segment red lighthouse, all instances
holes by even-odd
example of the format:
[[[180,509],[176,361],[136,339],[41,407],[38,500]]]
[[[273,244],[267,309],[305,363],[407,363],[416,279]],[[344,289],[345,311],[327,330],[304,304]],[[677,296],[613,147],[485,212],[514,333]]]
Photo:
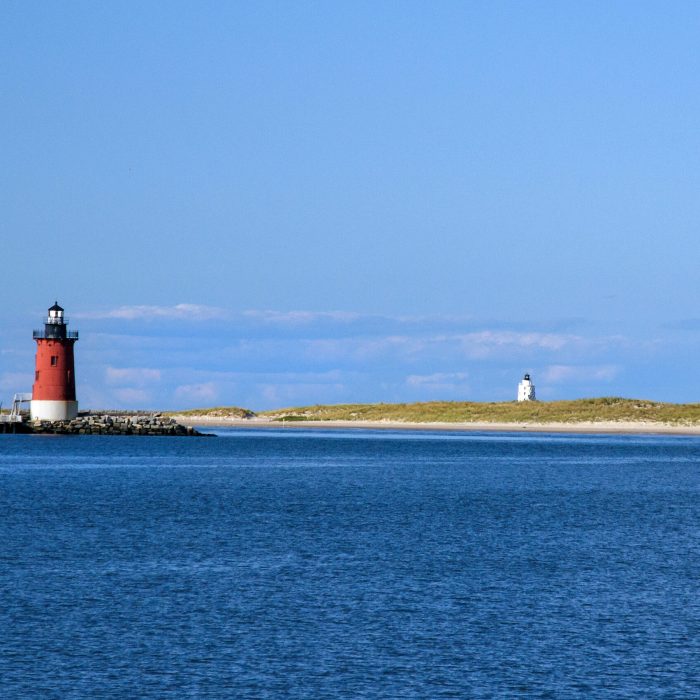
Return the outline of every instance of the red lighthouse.
[[[78,339],[78,331],[67,331],[67,321],[64,317],[64,309],[56,303],[49,309],[43,330],[34,330],[33,337],[37,343],[37,350],[35,366],[35,380],[33,386],[31,406],[31,420],[69,420],[77,416],[78,404],[76,398],[74,360],[74,344]]]

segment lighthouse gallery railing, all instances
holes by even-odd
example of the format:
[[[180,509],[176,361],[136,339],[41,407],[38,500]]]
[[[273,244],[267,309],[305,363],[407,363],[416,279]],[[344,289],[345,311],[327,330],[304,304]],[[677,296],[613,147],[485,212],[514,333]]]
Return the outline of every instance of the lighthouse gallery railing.
[[[65,335],[59,335],[54,331],[47,333],[45,329],[35,329],[33,332],[33,339],[64,339],[62,338],[71,339],[79,339],[79,331],[66,331]]]

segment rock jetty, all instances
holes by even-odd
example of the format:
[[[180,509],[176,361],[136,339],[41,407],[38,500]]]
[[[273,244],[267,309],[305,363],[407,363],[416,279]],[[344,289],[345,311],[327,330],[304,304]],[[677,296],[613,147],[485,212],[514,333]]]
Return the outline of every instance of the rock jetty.
[[[78,417],[69,421],[36,421],[23,423],[26,431],[37,434],[118,435],[170,436],[202,436],[206,435],[192,427],[182,425],[173,419],[160,414],[146,415],[127,415],[91,414]]]

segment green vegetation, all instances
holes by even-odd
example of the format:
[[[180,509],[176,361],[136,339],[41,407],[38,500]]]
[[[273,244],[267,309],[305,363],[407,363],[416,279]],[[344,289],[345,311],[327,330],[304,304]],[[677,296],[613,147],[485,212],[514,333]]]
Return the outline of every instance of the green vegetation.
[[[510,402],[492,403],[470,402],[444,402],[319,405],[271,410],[258,413],[236,406],[193,409],[165,414],[197,417],[204,416],[214,419],[246,419],[258,416],[279,422],[316,421],[390,421],[412,423],[456,423],[479,422],[532,424],[539,423],[650,422],[682,426],[700,426],[700,404],[678,404],[612,397],[548,402]]]
[[[317,405],[268,411],[258,414],[277,421],[303,420],[318,421],[393,421],[422,423],[437,422],[559,423],[600,422],[604,421],[631,422],[653,422],[680,425],[700,425],[700,404],[676,404],[610,397],[569,401],[480,403],[472,402],[431,402],[404,404],[365,404]]]
[[[252,410],[238,407],[233,406],[229,407],[217,407],[197,409],[193,409],[182,411],[171,411],[165,415],[196,416],[206,416],[210,418],[218,418],[227,419],[236,418],[245,419],[254,417],[256,415]]]

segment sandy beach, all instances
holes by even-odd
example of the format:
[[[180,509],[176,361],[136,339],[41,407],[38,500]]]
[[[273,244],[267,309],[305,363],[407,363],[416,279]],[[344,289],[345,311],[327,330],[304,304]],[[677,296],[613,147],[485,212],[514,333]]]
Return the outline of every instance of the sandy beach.
[[[178,422],[186,426],[215,427],[225,427],[247,429],[367,429],[421,431],[525,432],[544,433],[616,434],[700,435],[700,426],[686,426],[654,422],[621,422],[531,423],[466,422],[456,423],[439,422],[361,421],[300,421],[280,422],[262,417],[246,419],[233,418],[229,419],[187,415],[172,415]]]

